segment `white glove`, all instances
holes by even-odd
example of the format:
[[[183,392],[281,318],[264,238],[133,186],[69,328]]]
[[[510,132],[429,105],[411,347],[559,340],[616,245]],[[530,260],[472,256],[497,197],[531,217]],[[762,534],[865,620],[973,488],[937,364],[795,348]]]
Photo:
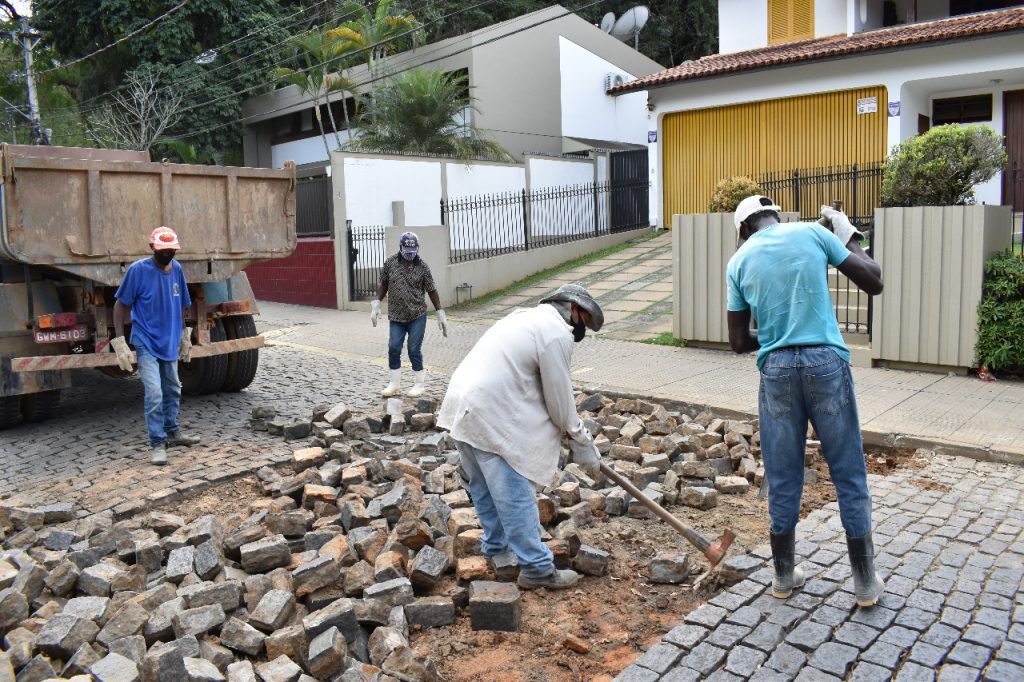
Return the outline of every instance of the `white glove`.
[[[580,443],[573,439],[569,439],[569,444],[573,457],[573,462],[579,466],[592,478],[596,478],[600,471],[600,455],[595,444],[592,440],[586,443]]]
[[[831,223],[831,229],[844,246],[853,238],[860,240],[864,239],[864,234],[859,231],[854,227],[845,213],[836,210],[823,204],[821,207],[821,216]]]
[[[179,360],[187,363],[191,362],[192,346],[191,339],[192,327],[184,327],[179,344]]]
[[[376,327],[380,313],[380,300],[375,298],[371,303],[371,322],[374,327]]]
[[[110,347],[116,353],[118,367],[127,372],[132,372],[133,368],[131,356],[131,352],[125,339],[122,335],[112,339],[110,343]]]
[[[444,337],[448,337],[448,328],[447,324],[445,311],[442,309],[438,309],[436,312],[437,319],[439,328],[442,332]]]

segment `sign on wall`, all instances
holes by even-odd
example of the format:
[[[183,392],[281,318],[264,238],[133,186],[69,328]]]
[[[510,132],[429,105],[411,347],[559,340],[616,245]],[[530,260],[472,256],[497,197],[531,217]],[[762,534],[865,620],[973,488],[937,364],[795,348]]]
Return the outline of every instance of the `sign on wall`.
[[[656,143],[657,141],[657,131],[655,130],[650,130],[652,131],[648,131],[648,143]]]
[[[901,108],[901,101],[889,101],[888,104],[888,117],[899,117]]]
[[[877,113],[878,97],[869,97],[867,98],[863,98],[857,99],[856,107],[858,115],[873,113]]]

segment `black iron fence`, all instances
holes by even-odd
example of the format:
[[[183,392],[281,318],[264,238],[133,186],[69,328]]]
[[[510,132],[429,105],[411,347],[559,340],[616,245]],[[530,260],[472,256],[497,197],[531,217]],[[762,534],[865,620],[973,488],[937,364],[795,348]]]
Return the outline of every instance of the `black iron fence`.
[[[350,299],[354,301],[374,297],[380,278],[380,272],[387,257],[384,226],[349,226],[346,231],[348,243],[349,258],[348,269]]]
[[[330,177],[318,177],[306,179],[299,179],[296,184],[296,233],[298,237],[330,236],[333,232],[333,215],[332,186]]]
[[[1015,160],[1005,172],[1003,201],[1011,206],[1011,248],[1016,252],[1024,254],[1024,168]]]
[[[798,212],[802,220],[817,220],[820,214],[820,205],[831,205],[834,200],[842,201],[844,211],[855,225],[863,227],[873,223],[874,208],[880,206],[882,178],[884,163],[874,163],[847,167],[828,167],[764,173],[760,178],[759,182],[765,195],[771,198],[786,211]]]
[[[647,202],[649,184],[645,181],[624,183],[590,183],[537,189],[532,191],[508,192],[461,197],[441,201],[441,222],[450,228],[450,262],[454,263],[489,257],[641,228],[648,227]]]

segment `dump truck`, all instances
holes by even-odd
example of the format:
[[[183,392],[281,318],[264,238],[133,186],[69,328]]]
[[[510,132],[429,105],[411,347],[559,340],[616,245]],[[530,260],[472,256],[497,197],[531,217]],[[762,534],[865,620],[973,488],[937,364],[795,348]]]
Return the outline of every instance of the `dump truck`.
[[[49,418],[58,411],[62,390],[71,386],[71,370],[90,368],[119,378],[131,375],[118,367],[110,345],[116,289],[131,262],[151,255],[147,237],[154,227],[168,225],[178,233],[183,247],[176,255],[187,279],[192,305],[184,313],[187,325],[193,328],[192,362],[178,364],[183,391],[190,395],[242,390],[254,380],[263,339],[257,332],[253,315],[259,313],[244,268],[253,262],[288,256],[295,250],[295,165],[289,162],[280,170],[151,162],[146,152],[3,144],[0,148],[0,411],[0,428]]]

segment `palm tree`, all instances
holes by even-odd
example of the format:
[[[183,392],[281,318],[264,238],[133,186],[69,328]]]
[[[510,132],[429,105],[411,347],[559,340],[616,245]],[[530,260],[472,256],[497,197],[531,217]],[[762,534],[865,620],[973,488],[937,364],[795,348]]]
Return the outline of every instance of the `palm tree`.
[[[385,85],[377,89],[372,98],[367,98],[359,120],[358,135],[348,140],[344,148],[360,151],[395,152],[411,152],[430,155],[445,154],[461,158],[482,157],[500,160],[510,160],[511,156],[498,143],[481,136],[478,130],[465,121],[464,113],[477,110],[474,99],[467,92],[465,77],[437,70],[411,69],[397,75]]]
[[[341,140],[329,101],[329,95],[334,92],[348,91],[356,94],[355,84],[341,73],[333,73],[329,70],[343,61],[345,52],[349,50],[344,43],[331,35],[331,30],[320,30],[293,36],[288,42],[298,51],[302,67],[297,69],[285,67],[277,67],[271,71],[270,76],[278,85],[295,85],[312,100],[317,123],[329,158],[330,151],[320,109],[321,101],[325,103],[337,147],[341,147]],[[349,126],[349,118],[343,95],[342,103],[347,128]]]
[[[386,57],[390,54],[421,44],[424,38],[422,26],[412,14],[393,13],[393,0],[381,0],[372,13],[366,6],[359,2],[348,2],[341,10],[341,14],[354,17],[327,33],[341,52],[365,51],[369,73],[373,82],[382,77]]]

